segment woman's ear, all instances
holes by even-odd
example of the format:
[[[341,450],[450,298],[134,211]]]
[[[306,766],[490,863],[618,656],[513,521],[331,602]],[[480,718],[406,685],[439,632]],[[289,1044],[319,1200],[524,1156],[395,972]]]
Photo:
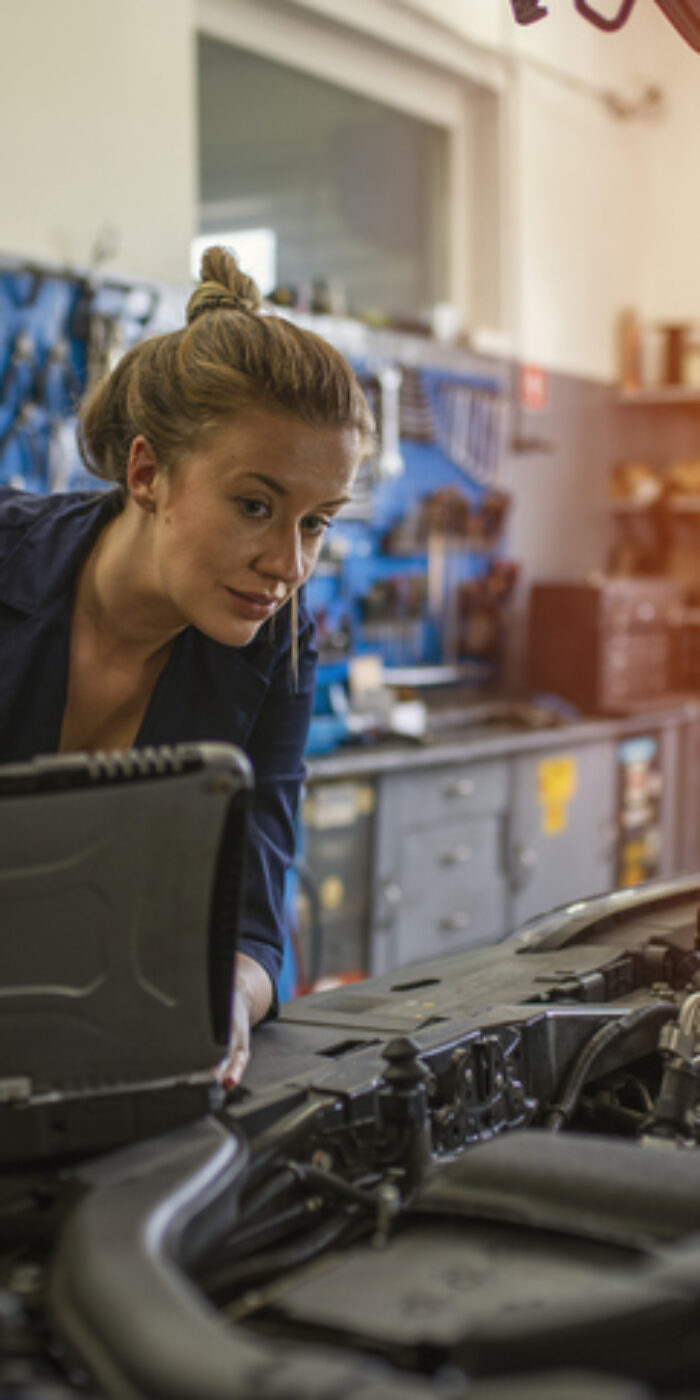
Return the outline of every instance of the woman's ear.
[[[128,491],[135,504],[148,513],[154,513],[156,509],[157,497],[161,471],[157,458],[148,440],[141,434],[132,439],[127,467],[126,480]]]

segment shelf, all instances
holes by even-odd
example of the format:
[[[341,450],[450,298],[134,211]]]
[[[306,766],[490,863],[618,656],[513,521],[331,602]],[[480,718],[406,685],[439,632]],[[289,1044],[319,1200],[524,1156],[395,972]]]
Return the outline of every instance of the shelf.
[[[384,666],[383,671],[383,678],[387,685],[411,687],[432,687],[464,681],[483,680],[488,663],[483,661],[464,661],[456,664],[434,665],[427,664],[401,667]]]
[[[608,501],[607,506],[610,512],[618,514],[637,515],[644,515],[649,513],[658,507],[661,499],[661,494],[648,502],[642,502],[633,500],[615,499]]]
[[[663,514],[678,514],[695,515],[700,514],[700,495],[686,494],[677,494],[661,496],[650,502],[615,500],[607,502],[607,508],[611,514],[622,514],[630,516],[643,516],[660,510]]]
[[[626,406],[645,407],[679,405],[700,406],[700,387],[681,385],[670,385],[629,390],[619,389],[618,394],[618,402]]]
[[[671,513],[679,513],[693,515],[700,513],[700,496],[687,494],[676,494],[667,496],[664,503],[666,510]]]

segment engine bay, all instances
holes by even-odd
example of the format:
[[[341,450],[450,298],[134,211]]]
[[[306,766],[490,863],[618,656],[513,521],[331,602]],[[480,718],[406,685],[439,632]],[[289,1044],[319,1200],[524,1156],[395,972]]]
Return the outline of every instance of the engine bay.
[[[0,771],[0,902],[4,928],[0,1136],[0,1395],[34,1400],[300,1400],[508,1400],[512,1397],[687,1400],[700,1384],[700,963],[700,876],[658,881],[554,910],[502,942],[284,1003],[277,1017],[259,1026],[243,1087],[226,1092],[211,1068],[227,1031],[222,987],[229,985],[249,768],[238,752],[223,745],[109,757],[65,757]]]
[[[3,1280],[2,1394],[124,1396],[431,1396],[590,1395],[681,1395],[700,1377],[700,1342],[694,1321],[700,1300],[700,1159],[698,1155],[698,882],[682,880],[585,903],[538,921],[505,943],[292,1002],[257,1032],[254,1058],[243,1088],[227,1096],[213,1086],[208,1112],[189,1123],[115,1151],[7,1168],[2,1182]]]

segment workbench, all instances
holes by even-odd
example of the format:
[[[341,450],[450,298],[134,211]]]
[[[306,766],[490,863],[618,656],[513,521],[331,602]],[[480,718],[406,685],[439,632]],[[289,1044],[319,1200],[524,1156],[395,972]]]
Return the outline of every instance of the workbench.
[[[647,713],[620,719],[589,719],[532,729],[507,723],[469,725],[425,742],[388,741],[343,749],[310,760],[301,823],[301,848],[307,868],[306,891],[301,893],[299,930],[303,956],[312,975],[382,974],[422,958],[439,956],[494,942],[542,911],[612,889],[620,884],[620,765],[624,742],[637,737],[652,740],[658,772],[658,847],[655,873],[668,876],[700,868],[700,813],[694,785],[700,741],[700,701],[685,698]]]

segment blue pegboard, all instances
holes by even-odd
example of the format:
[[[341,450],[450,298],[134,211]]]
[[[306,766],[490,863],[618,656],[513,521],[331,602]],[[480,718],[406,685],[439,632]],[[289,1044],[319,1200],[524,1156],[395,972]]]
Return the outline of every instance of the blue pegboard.
[[[378,653],[388,667],[438,665],[444,660],[441,630],[426,614],[407,627],[403,637],[378,639],[375,633],[368,635],[362,621],[362,601],[374,584],[384,581],[426,577],[427,554],[420,552],[404,556],[384,553],[382,544],[386,534],[434,492],[447,488],[459,491],[475,512],[479,510],[487,488],[450,460],[439,445],[400,440],[404,469],[401,474],[378,484],[373,488],[371,519],[365,520],[337,518],[330,531],[322,565],[307,586],[309,606],[321,625],[321,634],[345,636],[349,654]],[[468,548],[450,554],[450,585],[483,577],[490,569],[494,551]],[[325,664],[320,665],[317,713],[324,714],[327,710],[323,691],[327,681]]]

